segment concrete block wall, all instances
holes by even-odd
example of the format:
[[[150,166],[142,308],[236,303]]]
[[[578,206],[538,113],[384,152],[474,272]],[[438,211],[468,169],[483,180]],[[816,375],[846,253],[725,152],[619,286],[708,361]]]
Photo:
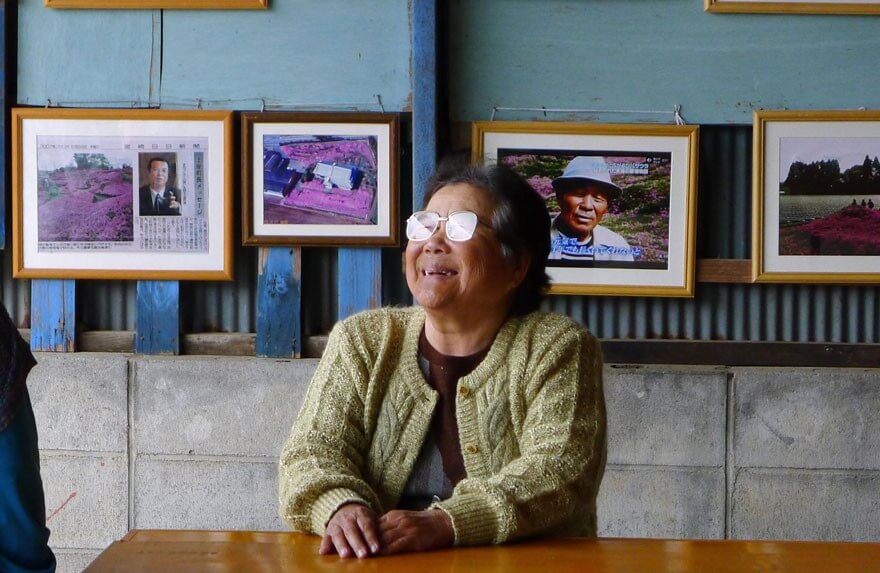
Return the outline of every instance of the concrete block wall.
[[[725,434],[727,373],[717,369],[672,369],[633,367],[606,368],[604,379],[608,422],[608,455],[605,475],[600,491],[599,535],[615,537],[723,538],[725,506]]]
[[[609,428],[608,463],[599,499],[600,535],[629,537],[880,540],[880,404],[880,371],[849,369],[758,369],[607,365],[605,383]],[[128,355],[79,353],[68,355],[41,354],[28,382],[38,424],[51,540],[62,571],[81,571],[101,550],[132,528],[284,529],[276,510],[277,456],[301,404],[317,361],[213,357],[136,357]]]

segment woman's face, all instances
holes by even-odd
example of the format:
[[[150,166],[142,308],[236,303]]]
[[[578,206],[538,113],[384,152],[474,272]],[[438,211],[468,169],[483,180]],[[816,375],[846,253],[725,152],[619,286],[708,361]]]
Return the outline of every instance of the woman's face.
[[[493,230],[486,225],[492,222],[493,204],[484,191],[468,184],[455,184],[443,187],[434,194],[424,210],[433,211],[444,217],[456,211],[472,211],[478,216],[479,222],[472,238],[462,242],[450,241],[446,235],[445,222],[441,222],[435,232],[426,241],[410,241],[406,248],[406,275],[409,288],[417,302],[429,312],[442,312],[463,317],[485,317],[488,313],[506,315],[511,303],[510,293],[520,283],[525,272],[511,267],[503,258],[500,245]]]

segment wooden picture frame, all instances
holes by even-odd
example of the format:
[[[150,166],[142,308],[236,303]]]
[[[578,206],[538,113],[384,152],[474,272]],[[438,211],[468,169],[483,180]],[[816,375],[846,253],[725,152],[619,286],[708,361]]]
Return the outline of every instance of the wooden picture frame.
[[[335,112],[247,112],[242,114],[242,213],[243,241],[244,245],[351,246],[398,246],[398,154],[398,115],[385,113]]]
[[[770,13],[777,14],[864,15],[875,15],[880,14],[880,2],[874,0],[839,2],[800,0],[767,1],[759,0],[748,1],[744,0],[705,0],[704,8],[706,12],[725,13]]]
[[[473,123],[473,161],[505,163],[521,173],[545,200],[551,217],[551,251],[546,272],[551,276],[550,294],[693,297],[694,286],[698,127],[673,125],[482,121]],[[585,190],[592,190],[589,207]],[[602,205],[596,206],[596,193]]]
[[[880,283],[880,111],[783,111],[759,110],[754,113],[752,280],[758,282],[819,283],[845,284]]]
[[[269,0],[44,0],[44,6],[48,8],[65,9],[163,9],[188,10],[267,10]]]
[[[47,108],[13,108],[12,113],[13,277],[22,278],[185,280],[232,280],[232,111],[203,111]]]

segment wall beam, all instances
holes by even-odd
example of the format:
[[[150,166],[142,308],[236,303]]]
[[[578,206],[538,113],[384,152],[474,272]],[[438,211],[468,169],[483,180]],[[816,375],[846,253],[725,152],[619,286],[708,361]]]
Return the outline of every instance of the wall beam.
[[[179,281],[137,281],[137,309],[135,343],[135,352],[142,354],[168,354],[175,355],[180,353],[180,306]]]
[[[436,0],[412,0],[412,68],[413,130],[412,145],[413,167],[413,210],[421,209],[424,199],[424,192],[427,181],[436,168],[438,144],[437,87],[437,5]]]
[[[267,357],[300,357],[302,352],[301,315],[301,249],[284,247],[265,247],[259,249],[256,351],[256,356]]]
[[[338,252],[338,319],[341,320],[360,311],[375,308],[381,307],[381,250],[377,248],[340,248]]]
[[[75,280],[46,280],[36,279],[31,281],[31,318],[30,345],[32,350],[44,352],[74,352],[76,343],[75,330]]]

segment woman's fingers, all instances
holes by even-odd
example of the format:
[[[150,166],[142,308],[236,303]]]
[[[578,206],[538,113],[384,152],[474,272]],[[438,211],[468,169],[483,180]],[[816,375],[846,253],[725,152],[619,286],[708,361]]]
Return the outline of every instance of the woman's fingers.
[[[379,525],[381,536],[381,553],[386,555],[411,550],[410,545],[411,541],[408,535],[410,529],[407,525],[407,511],[391,510],[379,519]]]
[[[325,533],[321,540],[321,543],[319,549],[319,554],[326,555],[334,553],[335,549],[331,536]]]
[[[432,550],[451,546],[454,542],[454,536],[450,519],[440,510],[432,510],[417,512],[410,511],[392,510],[380,518],[379,522],[382,544],[381,554],[390,554],[403,552]]]
[[[349,543],[347,535],[343,529],[336,527],[331,534],[332,541],[338,555],[343,558],[347,558],[353,555],[352,549]]]
[[[336,550],[340,557],[350,557],[354,555],[360,558],[364,558],[379,551],[380,545],[380,537],[377,529],[375,513],[370,509],[360,504],[352,503],[341,506],[333,515],[327,525],[324,538],[319,549],[319,553],[324,554],[332,553],[330,545]]]
[[[418,551],[418,549],[414,544],[412,539],[404,536],[405,537],[400,537],[383,546],[382,551],[382,555],[389,555],[399,553]]]
[[[371,515],[358,514],[357,518],[357,522],[366,542],[369,546],[370,553],[374,554],[379,552],[380,546],[380,537],[375,518]]]
[[[365,540],[363,533],[356,517],[352,516],[344,520],[342,527],[347,544],[360,559],[370,555],[370,551]],[[350,555],[344,555],[340,550],[340,556],[347,557]]]

